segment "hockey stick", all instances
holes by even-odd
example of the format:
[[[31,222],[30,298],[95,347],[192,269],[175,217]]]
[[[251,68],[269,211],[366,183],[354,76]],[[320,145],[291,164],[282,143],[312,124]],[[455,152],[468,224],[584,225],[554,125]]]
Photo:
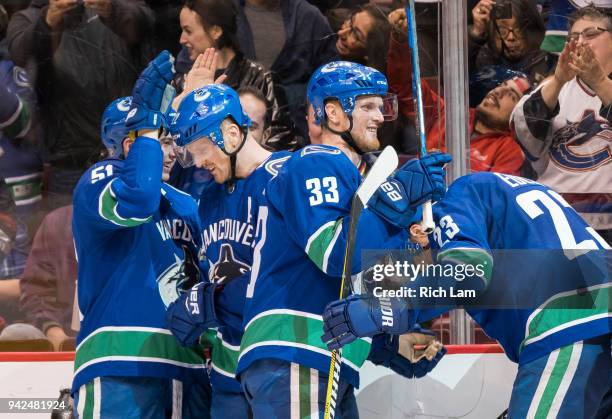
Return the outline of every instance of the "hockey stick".
[[[417,30],[416,25],[414,0],[409,0],[409,4],[406,8],[406,12],[408,32],[408,42],[411,50],[412,64],[412,89],[413,91],[416,111],[416,127],[421,146],[421,158],[427,154],[423,103],[421,85],[421,80],[417,39]],[[433,221],[431,200],[423,204],[422,226],[425,233],[429,234],[434,230],[435,226]]]
[[[391,146],[387,146],[382,152],[369,171],[353,197],[351,204],[348,235],[345,250],[342,277],[340,291],[340,299],[344,298],[344,289],[345,283],[350,283],[351,279],[351,271],[357,227],[360,215],[369,200],[381,184],[383,184],[387,179],[396,169],[398,165],[398,157],[396,152]],[[333,419],[335,414],[338,392],[341,364],[341,350],[332,350],[325,403],[324,419]]]

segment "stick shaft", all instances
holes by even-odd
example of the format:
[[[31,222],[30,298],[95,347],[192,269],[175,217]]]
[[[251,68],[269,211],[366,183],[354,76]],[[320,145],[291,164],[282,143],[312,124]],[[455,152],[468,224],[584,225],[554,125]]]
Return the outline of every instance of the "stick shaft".
[[[408,42],[411,50],[412,66],[412,87],[414,98],[416,114],[416,124],[415,124],[421,147],[421,158],[427,154],[425,128],[425,123],[421,83],[420,67],[418,49],[417,32],[414,0],[409,0],[406,10],[406,14],[408,26]],[[422,222],[423,230],[427,233],[432,232],[434,228],[431,201],[428,201],[423,204],[423,217]]]
[[[351,279],[351,269],[353,257],[354,240],[356,235],[357,223],[360,214],[364,207],[357,195],[355,195],[352,200],[350,213],[349,230],[345,249],[343,269],[339,297],[340,299],[344,298],[344,293],[345,283],[350,283]],[[325,403],[324,419],[330,419],[334,417],[334,411],[331,406],[331,402],[337,398],[337,389],[334,380],[339,379],[341,364],[341,350],[332,350]]]
[[[339,295],[341,300],[344,296],[345,284],[351,284],[352,265],[354,249],[357,231],[357,227],[360,216],[367,203],[381,184],[384,183],[397,167],[398,163],[398,155],[392,147],[387,146],[381,153],[352,198],[351,204],[348,234],[345,249],[343,264],[343,270]],[[331,406],[332,402],[337,403],[337,394],[340,376],[340,372],[342,360],[341,355],[341,350],[333,350],[331,353],[331,358],[325,404],[324,419],[333,419],[335,412],[335,405]]]

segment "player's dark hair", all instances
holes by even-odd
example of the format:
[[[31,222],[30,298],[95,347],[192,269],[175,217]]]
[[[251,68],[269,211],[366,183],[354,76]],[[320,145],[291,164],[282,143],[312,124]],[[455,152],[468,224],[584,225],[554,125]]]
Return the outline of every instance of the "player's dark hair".
[[[232,49],[235,53],[240,54],[241,52],[237,36],[237,21],[238,9],[232,0],[186,0],[182,6],[195,12],[198,16],[203,28],[207,31],[214,26],[218,26],[222,29],[222,33],[216,43],[216,48],[221,49],[225,47]]]
[[[264,119],[264,129],[270,126],[271,120],[271,106],[270,101],[263,95],[262,91],[252,86],[243,86],[238,89],[237,92],[239,96],[250,94],[251,95],[263,103],[266,109],[266,113]]]
[[[590,20],[597,19],[602,19],[606,20],[607,24],[607,29],[612,31],[612,8],[606,8],[595,6],[592,2],[586,6],[576,10],[569,16],[568,21],[569,29],[579,20],[585,18]]]

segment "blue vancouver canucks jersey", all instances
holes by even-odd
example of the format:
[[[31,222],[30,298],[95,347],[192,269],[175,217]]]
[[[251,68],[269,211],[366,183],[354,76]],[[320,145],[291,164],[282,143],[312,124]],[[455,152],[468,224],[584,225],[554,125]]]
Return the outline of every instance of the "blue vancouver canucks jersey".
[[[213,282],[222,284],[224,288],[217,301],[217,307],[221,312],[219,316],[223,326],[206,334],[207,344],[212,346],[212,359],[211,384],[217,388],[231,392],[242,392],[240,385],[235,378],[235,374],[240,343],[242,336],[242,320],[246,290],[253,261],[253,252],[261,229],[257,224],[259,206],[265,201],[264,189],[269,180],[278,173],[279,168],[291,156],[288,151],[274,153],[245,179],[237,180],[231,190],[226,184],[210,183],[202,193],[199,205],[199,211],[202,228],[201,240],[202,244],[201,250],[210,265],[208,279]]]
[[[81,328],[77,338],[73,391],[98,376],[136,376],[174,378],[184,381],[207,379],[205,363],[199,349],[182,348],[166,326],[165,316],[166,306],[177,297],[179,292],[194,285],[185,279],[187,271],[198,267],[185,263],[185,249],[196,247],[192,233],[199,231],[197,205],[191,197],[161,182],[162,153],[158,141],[140,137],[134,143],[126,160],[109,159],[95,164],[80,179],[75,189],[73,200],[74,205],[73,230],[78,263],[78,301],[81,314]],[[192,282],[197,282],[197,273]]]
[[[481,263],[488,267],[483,278],[487,293],[499,292],[505,302],[516,302],[516,308],[495,309],[491,308],[467,307],[467,311],[489,336],[499,341],[509,358],[515,362],[526,363],[574,342],[610,333],[612,319],[611,315],[612,285],[610,278],[610,252],[607,244],[571,207],[558,193],[536,182],[519,177],[496,173],[479,173],[461,177],[451,185],[444,199],[432,208],[437,227],[431,236],[433,248],[439,248],[438,262],[463,260],[473,264]]]
[[[245,312],[245,332],[241,343],[238,373],[248,368],[250,364],[259,359],[272,358],[293,362],[328,373],[330,354],[320,337],[323,333],[322,314],[326,305],[339,296],[351,201],[361,181],[358,169],[342,151],[332,146],[311,145],[293,154],[266,187],[267,207],[260,208],[258,225],[262,225],[261,240],[256,244]],[[389,225],[366,208],[361,215],[357,231],[353,272],[360,271],[361,249],[401,248],[407,240],[406,232]],[[370,347],[370,339],[360,339],[343,349],[341,378],[358,387],[358,370],[367,357]]]

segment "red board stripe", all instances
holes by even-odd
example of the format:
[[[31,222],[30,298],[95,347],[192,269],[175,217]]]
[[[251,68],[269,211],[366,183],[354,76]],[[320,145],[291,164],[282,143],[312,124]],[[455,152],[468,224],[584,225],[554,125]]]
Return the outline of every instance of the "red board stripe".
[[[70,361],[74,361],[74,352],[0,352],[0,362],[47,362]],[[474,345],[447,345],[446,347],[449,355],[456,354],[473,354],[496,353],[504,353],[502,348],[496,344],[478,344]]]

